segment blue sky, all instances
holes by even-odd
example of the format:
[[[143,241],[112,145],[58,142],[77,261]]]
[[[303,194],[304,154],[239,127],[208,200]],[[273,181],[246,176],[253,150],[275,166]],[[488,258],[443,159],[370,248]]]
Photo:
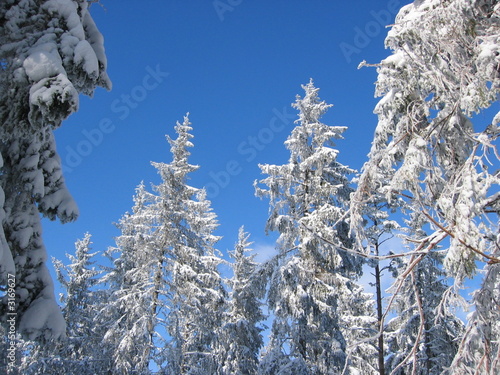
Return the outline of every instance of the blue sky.
[[[119,234],[113,224],[131,207],[135,187],[143,180],[148,185],[160,181],[150,161],[169,162],[171,158],[165,134],[175,136],[173,127],[189,111],[194,135],[191,162],[201,167],[192,175],[191,184],[197,187],[206,186],[220,224],[217,234],[223,236],[217,247],[224,253],[233,248],[239,226],[244,225],[258,249],[273,249],[273,240],[264,233],[269,203],[254,196],[253,181],[262,177],[258,163],[285,164],[289,155],[283,144],[293,127],[298,113],[290,106],[297,94],[304,95],[301,86],[313,78],[323,100],[335,105],[324,118],[326,124],[348,126],[344,139],[337,143],[340,162],[357,169],[365,162],[377,119],[372,112],[377,100],[374,96],[375,68],[356,69],[360,62],[377,63],[391,52],[384,49],[384,39],[398,9],[410,1],[390,1],[274,0],[219,0],[180,1],[150,0],[144,2],[101,0],[103,7],[92,5],[94,19],[105,39],[109,75],[114,85],[111,92],[99,88],[92,99],[81,97],[79,111],[71,116],[56,133],[58,149],[64,166],[67,185],[78,203],[81,215],[75,223],[65,225],[44,221],[44,238],[49,255],[67,261],[64,254],[74,252],[74,242],[88,232],[93,235],[94,251],[103,251],[114,244],[113,237]]]

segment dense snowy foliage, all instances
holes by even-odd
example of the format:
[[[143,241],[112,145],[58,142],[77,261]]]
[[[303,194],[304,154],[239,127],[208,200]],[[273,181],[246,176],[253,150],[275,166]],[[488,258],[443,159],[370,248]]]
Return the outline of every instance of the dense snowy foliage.
[[[78,105],[78,93],[91,94],[96,86],[110,87],[101,37],[87,10],[90,2],[79,0],[5,0],[0,6],[2,24],[0,67],[1,168],[0,181],[0,281],[5,291],[3,312],[7,312],[14,286],[9,277],[14,274],[19,336],[10,337],[4,327],[3,336],[17,343],[17,369],[24,374],[233,374],[250,375],[397,374],[476,374],[495,375],[500,373],[500,247],[498,241],[498,212],[500,208],[497,139],[500,134],[500,114],[493,115],[488,123],[479,123],[475,116],[498,101],[500,82],[500,4],[492,0],[417,0],[401,9],[385,41],[392,54],[377,65],[376,94],[381,98],[374,110],[378,117],[372,148],[360,174],[340,162],[336,146],[347,127],[326,125],[320,121],[331,106],[320,100],[312,80],[302,87],[306,93],[292,104],[299,114],[285,145],[290,158],[281,165],[260,164],[264,177],[254,184],[256,195],[270,201],[266,231],[277,232],[276,253],[264,263],[256,263],[249,236],[241,226],[236,244],[225,260],[217,248],[217,219],[205,190],[188,184],[190,175],[199,168],[188,162],[193,135],[188,115],[174,127],[176,138],[167,137],[172,157],[170,163],[154,162],[160,181],[149,189],[142,183],[137,187],[131,212],[120,218],[116,245],[103,252],[109,263],[96,268],[89,234],[79,241],[68,265],[55,261],[57,276],[64,290],[62,314],[55,301],[52,281],[45,265],[47,255],[41,237],[41,215],[64,222],[74,220],[79,212],[66,188],[52,132]],[[483,279],[469,304],[461,288],[472,277]],[[460,319],[456,308],[464,309],[473,307],[467,318]],[[365,292],[362,282],[375,286],[374,295]],[[229,264],[231,272],[225,279],[220,272]],[[5,363],[0,361],[0,371],[7,372]]]
[[[293,105],[299,112],[297,124],[285,144],[290,152],[289,163],[282,165],[261,165],[262,172],[270,176],[259,182],[267,187],[262,189],[256,182],[257,195],[270,198],[270,215],[266,229],[279,231],[278,254],[272,262],[268,303],[275,316],[270,341],[261,365],[262,374],[308,373],[313,374],[328,374],[341,372],[346,365],[350,344],[357,349],[352,359],[354,363],[369,369],[372,358],[370,346],[362,343],[375,324],[367,298],[355,281],[361,270],[361,259],[345,252],[342,248],[351,246],[352,242],[348,235],[346,216],[351,190],[348,177],[353,171],[337,161],[338,151],[333,148],[335,139],[340,139],[345,128],[325,125],[319,121],[330,106],[318,98],[318,90],[311,82],[303,87],[305,91],[304,99],[299,97]],[[368,355],[364,358],[356,358],[360,355]]]
[[[500,368],[500,344],[498,339],[500,335],[500,264],[495,264],[486,267],[486,275],[481,289],[474,293],[474,303],[476,310],[468,317],[469,323],[467,329],[467,333],[463,339],[449,374],[458,373],[471,373],[479,370],[486,374],[496,374]]]
[[[486,263],[487,281],[483,292],[489,295],[498,293],[498,281],[493,270],[499,262],[497,233],[498,195],[498,176],[494,169],[499,157],[495,148],[498,135],[499,115],[492,116],[490,123],[474,124],[473,116],[497,101],[500,85],[500,55],[499,51],[500,19],[500,5],[495,1],[455,1],[417,1],[402,8],[386,40],[386,45],[394,52],[378,65],[377,95],[383,96],[375,109],[379,120],[369,158],[364,167],[352,204],[353,228],[361,245],[365,237],[362,217],[365,204],[378,196],[385,196],[388,202],[403,198],[407,202],[410,221],[420,221],[420,227],[432,230],[430,234],[422,237],[418,231],[414,231],[405,238],[415,244],[416,255],[408,265],[405,277],[415,272],[413,268],[439,246],[445,247],[444,264],[448,276],[454,280],[454,288],[448,291],[442,307],[458,302],[456,298],[451,298],[466,278],[474,276],[481,261]],[[484,294],[477,292],[474,306],[481,311],[489,310],[487,314],[474,313],[463,344],[484,354],[462,355],[454,361],[457,367],[479,368],[481,373],[496,373],[491,366],[498,354],[498,331],[488,328],[478,330],[477,326],[489,327],[490,311],[498,311],[498,301],[477,297]]]
[[[19,1],[7,0],[0,3],[0,18],[2,22],[0,37],[0,119],[2,126],[0,132],[0,164],[1,168],[0,191],[0,218],[2,222],[0,233],[0,284],[5,285],[8,273],[16,276],[17,322],[20,332],[34,338],[40,335],[58,337],[64,334],[64,322],[54,298],[53,283],[45,264],[47,256],[41,237],[40,215],[66,222],[74,220],[79,215],[76,205],[66,188],[61,171],[61,162],[56,150],[52,130],[60,126],[63,120],[78,109],[78,93],[90,95],[97,86],[111,88],[106,72],[106,58],[104,54],[103,39],[89,13],[89,2],[85,0],[49,0],[43,1],[25,0]],[[5,319],[7,308],[4,302],[1,317]]]
[[[101,281],[106,287],[106,293],[103,304],[99,306],[99,314],[97,323],[105,329],[103,341],[110,349],[114,371],[119,374],[125,374],[134,369],[140,374],[147,373],[156,330],[158,317],[165,313],[160,306],[152,304],[156,294],[150,275],[155,273],[162,262],[160,258],[161,254],[156,252],[155,243],[152,231],[153,219],[147,211],[147,203],[153,198],[146,191],[144,185],[140,184],[137,188],[132,213],[125,214],[117,225],[121,233],[115,240],[117,246],[107,249],[106,256],[113,260],[113,265],[103,277]],[[164,284],[159,287],[164,288]],[[113,258],[116,253],[117,257]]]
[[[434,236],[449,237],[451,243],[444,262],[450,274],[459,282],[476,271],[475,260],[494,260],[496,232],[484,213],[496,210],[497,195],[492,187],[498,183],[497,175],[488,169],[489,158],[496,158],[494,146],[498,133],[498,115],[488,124],[474,126],[468,116],[490,106],[497,98],[500,81],[498,69],[500,58],[498,53],[499,7],[495,1],[434,1],[418,1],[403,8],[398,15],[397,21],[386,39],[386,44],[394,53],[379,64],[376,94],[383,97],[375,108],[379,120],[368,162],[365,164],[353,205],[355,227],[362,236],[358,214],[371,194],[382,193],[390,200],[393,195],[404,195],[410,200],[414,211],[420,211],[435,228]],[[434,245],[430,237],[421,241],[423,249],[432,249],[425,242]],[[381,180],[377,177],[383,172],[387,177]]]
[[[122,234],[116,238],[116,246],[108,249],[107,254],[113,263],[101,280],[106,296],[103,303],[99,304],[98,324],[104,327],[103,348],[111,353],[111,370],[117,374],[149,374],[151,364],[170,373],[189,374],[215,373],[220,364],[214,354],[219,348],[216,339],[222,323],[220,319],[226,306],[226,294],[217,266],[222,263],[214,246],[219,238],[211,233],[217,227],[216,216],[212,212],[204,191],[187,185],[188,174],[198,168],[188,163],[188,147],[192,147],[189,121],[187,115],[182,124],[178,123],[175,128],[178,135],[176,139],[168,138],[173,158],[171,163],[152,163],[161,177],[161,183],[153,186],[152,192],[148,192],[142,183],[137,188],[132,213],[126,213],[117,226]]]
[[[231,291],[223,326],[221,327],[218,340],[219,348],[217,355],[220,359],[218,373],[226,375],[237,374],[256,374],[258,366],[260,349],[263,345],[262,332],[265,328],[259,323],[265,319],[261,309],[262,302],[265,292],[265,280],[260,277],[259,266],[254,260],[255,254],[251,254],[249,234],[245,233],[242,226],[238,234],[238,240],[233,251],[229,254],[233,261],[233,276],[229,282]]]
[[[64,303],[63,316],[67,323],[66,338],[61,341],[31,341],[25,342],[23,348],[25,355],[22,359],[19,369],[20,373],[28,375],[42,374],[51,374],[55,375],[63,373],[88,374],[103,373],[103,369],[109,368],[109,353],[104,350],[101,344],[104,332],[102,326],[96,325],[98,313],[96,308],[102,300],[102,292],[95,289],[100,271],[96,270],[95,261],[90,260],[98,253],[91,253],[91,235],[87,233],[82,240],[78,240],[75,245],[76,249],[75,255],[67,255],[71,263],[66,266],[59,260],[53,259],[59,281],[65,291],[60,301]]]
[[[394,291],[395,298],[391,308],[397,316],[389,321],[386,328],[388,353],[385,368],[395,374],[405,374],[411,370],[418,374],[441,374],[451,363],[457,351],[459,340],[464,330],[463,321],[439,307],[448,288],[443,278],[443,273],[438,253],[431,253],[418,264],[407,278],[401,277],[394,286],[398,291]],[[401,262],[398,268],[398,278],[407,268],[406,262]],[[415,258],[409,258],[407,262],[412,262]]]
[[[165,270],[170,276],[168,288],[168,304],[169,310],[166,322],[166,329],[170,336],[166,356],[169,372],[179,374],[194,374],[215,373],[218,359],[214,355],[213,350],[216,345],[216,332],[220,329],[221,322],[220,318],[225,307],[226,295],[218,269],[223,260],[219,258],[219,252],[214,247],[219,238],[212,233],[217,227],[216,215],[212,211],[204,190],[187,185],[188,174],[199,168],[188,163],[189,147],[193,147],[190,122],[186,115],[182,124],[178,122],[175,128],[178,136],[175,140],[168,138],[173,156],[171,164],[153,163],[161,177],[162,183],[153,187],[158,196],[157,201],[154,206],[161,245],[159,249],[170,259]]]

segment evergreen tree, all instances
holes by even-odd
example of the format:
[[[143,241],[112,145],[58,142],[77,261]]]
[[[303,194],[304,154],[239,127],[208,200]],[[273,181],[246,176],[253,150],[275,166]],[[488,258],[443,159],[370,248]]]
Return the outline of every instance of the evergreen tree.
[[[376,94],[383,97],[375,108],[379,120],[368,162],[364,166],[357,191],[353,199],[354,228],[360,231],[362,205],[375,193],[385,194],[389,200],[392,194],[404,195],[415,211],[424,213],[436,228],[436,234],[449,239],[451,243],[444,261],[448,273],[460,283],[466,277],[473,276],[476,269],[476,260],[499,261],[490,255],[497,248],[493,240],[495,231],[485,214],[490,211],[497,211],[498,195],[490,188],[498,183],[498,177],[488,169],[488,158],[495,155],[494,145],[499,133],[498,126],[500,116],[495,116],[489,126],[474,126],[471,120],[472,114],[479,112],[496,102],[500,85],[498,43],[499,26],[498,17],[499,6],[496,1],[468,1],[456,0],[443,2],[417,1],[402,8],[397,17],[396,22],[386,39],[386,44],[394,53],[379,64]],[[388,176],[384,182],[376,179],[381,170]]]
[[[83,239],[76,242],[76,255],[66,254],[71,262],[68,266],[63,265],[61,261],[53,259],[58,279],[65,291],[61,299],[64,305],[63,310],[63,315],[67,324],[67,332],[68,340],[65,344],[64,351],[64,365],[66,373],[90,374],[105,373],[109,365],[108,353],[102,343],[104,334],[103,327],[96,324],[98,312],[97,308],[102,302],[102,290],[95,289],[102,271],[96,269],[95,262],[91,260],[98,252],[91,253],[91,236],[88,232]]]
[[[258,271],[258,265],[254,260],[255,255],[248,255],[252,250],[248,247],[252,244],[249,240],[250,235],[245,232],[242,226],[238,234],[238,240],[233,251],[229,254],[233,261],[233,276],[230,281],[231,292],[228,304],[228,310],[224,324],[221,328],[218,341],[219,347],[217,354],[220,358],[221,367],[217,373],[228,375],[238,374],[245,375],[257,374],[259,359],[259,352],[263,344],[262,334],[263,328],[258,324],[265,318],[261,310],[261,300],[265,294],[265,283]]]
[[[153,163],[161,178],[161,183],[153,187],[158,197],[154,206],[159,233],[165,253],[169,256],[170,261],[167,268],[170,278],[168,289],[168,301],[169,311],[166,321],[166,328],[171,338],[166,353],[168,372],[179,374],[199,374],[214,373],[218,365],[218,359],[214,357],[213,350],[217,343],[215,332],[220,329],[220,318],[223,314],[225,302],[225,293],[218,267],[222,262],[218,252],[214,247],[219,238],[212,233],[217,227],[216,215],[212,211],[204,190],[192,187],[187,184],[188,174],[199,168],[188,163],[189,147],[193,147],[189,118],[185,116],[183,124],[177,123],[175,129],[178,135],[175,140],[168,137],[173,157],[172,163]]]
[[[473,123],[473,116],[497,102],[500,87],[499,20],[500,7],[497,1],[466,1],[458,0],[442,1],[422,0],[402,7],[386,40],[386,45],[394,53],[379,64],[376,94],[383,97],[374,109],[378,116],[378,123],[368,161],[364,167],[357,190],[352,199],[352,228],[363,238],[362,215],[363,205],[375,194],[385,195],[389,201],[395,196],[404,197],[413,213],[424,216],[422,221],[431,225],[434,232],[424,238],[415,232],[409,237],[421,254],[413,260],[423,262],[426,254],[435,250],[440,243],[446,248],[443,263],[448,276],[454,279],[455,288],[459,288],[465,278],[474,276],[481,261],[493,266],[498,263],[497,224],[490,216],[499,212],[499,196],[495,187],[499,182],[498,173],[488,168],[491,158],[498,160],[496,149],[499,127],[500,115],[496,114],[485,124]],[[499,339],[497,331],[493,330],[481,338],[488,340],[480,344],[478,340],[466,337],[464,342],[474,341],[482,347],[487,356],[469,356],[465,363],[468,368],[481,368],[481,358],[488,358],[491,364],[495,354],[488,351]],[[480,310],[494,311],[497,307],[493,299],[486,299],[481,302]],[[382,172],[387,178],[381,181],[377,178]],[[465,334],[472,335],[475,330],[471,328]],[[414,285],[411,289],[417,290],[424,287]],[[457,303],[451,298],[447,298],[448,303]],[[405,276],[417,271],[409,269]]]
[[[268,187],[264,190],[256,185],[256,195],[270,198],[270,214],[266,229],[279,231],[278,246],[279,252],[274,261],[275,265],[271,278],[268,296],[269,307],[275,316],[269,345],[261,364],[262,374],[304,373],[311,374],[327,374],[341,372],[346,365],[346,336],[354,343],[357,339],[353,330],[366,330],[366,323],[359,327],[358,317],[369,315],[365,303],[368,299],[353,281],[360,274],[362,262],[341,249],[351,247],[352,241],[348,234],[347,208],[351,191],[347,175],[354,171],[337,161],[338,150],[333,149],[335,139],[339,139],[345,128],[325,125],[319,120],[331,105],[319,100],[318,90],[311,82],[303,87],[305,91],[304,98],[297,97],[293,107],[299,110],[298,125],[285,143],[290,152],[289,162],[284,165],[260,165],[262,172],[270,176],[260,181]]]
[[[441,306],[445,294],[449,292],[449,288],[446,284],[439,253],[431,252],[412,268],[407,267],[416,257],[400,262],[398,269],[398,276],[410,269],[410,277],[401,279],[394,286],[396,297],[393,303],[393,309],[397,316],[387,323],[388,348],[389,354],[386,361],[386,369],[393,374],[407,374],[414,370],[416,374],[440,374],[451,364],[459,346],[459,341],[463,334],[464,326],[462,321]]]
[[[121,233],[115,240],[117,246],[109,248],[106,254],[113,262],[113,266],[102,279],[101,283],[107,285],[107,295],[101,307],[98,322],[107,330],[103,340],[109,348],[112,364],[112,374],[128,374],[133,371],[137,374],[149,374],[149,365],[152,360],[155,346],[155,337],[161,315],[166,313],[159,301],[160,290],[165,290],[165,282],[163,276],[160,280],[161,285],[154,285],[152,275],[162,269],[165,261],[157,250],[153,231],[154,219],[147,209],[152,197],[141,183],[137,188],[132,213],[125,214],[117,225]],[[113,254],[118,254],[118,258],[113,258]]]
[[[33,339],[39,337],[46,339],[64,335],[64,323],[55,299],[52,280],[45,264],[47,256],[41,237],[40,214],[51,219],[60,219],[62,223],[74,220],[78,214],[78,210],[66,188],[52,133],[71,113],[77,110],[79,93],[90,95],[97,86],[110,87],[110,83],[105,71],[106,65],[102,37],[88,12],[89,2],[85,0],[38,1],[28,0],[17,1],[7,0],[0,4],[1,31],[0,36],[0,120],[1,124],[0,137],[0,195],[2,227],[0,234],[0,286],[6,285],[7,274],[16,275],[17,315],[18,331]],[[2,303],[0,316],[5,320],[6,304]]]
[[[64,340],[42,343],[34,341],[27,341],[23,342],[24,351],[19,371],[24,374],[105,374],[109,366],[108,353],[105,352],[102,342],[104,333],[100,326],[96,324],[97,308],[99,304],[100,293],[95,290],[100,271],[96,270],[91,259],[98,253],[91,253],[91,236],[87,233],[83,239],[76,242],[76,255],[67,255],[71,262],[67,267],[61,261],[53,259],[59,281],[66,292],[60,298],[64,304],[63,315],[67,323],[67,336]]]
[[[192,147],[189,120],[186,115],[183,124],[177,123],[175,128],[177,139],[167,137],[173,157],[171,163],[152,163],[160,175],[161,182],[153,187],[153,193],[147,192],[142,183],[137,189],[132,213],[124,216],[118,226],[122,233],[116,240],[117,246],[108,250],[109,255],[118,254],[110,271],[103,281],[109,285],[108,299],[101,312],[100,321],[108,328],[104,339],[113,349],[113,374],[149,374],[152,362],[159,370],[179,374],[192,374],[211,373],[217,368],[218,362],[213,353],[217,342],[215,333],[220,329],[220,318],[224,310],[225,294],[218,268],[222,261],[214,245],[220,239],[212,233],[217,227],[216,216],[212,211],[204,190],[192,187],[187,184],[189,174],[198,168],[188,163],[188,147]]]
[[[403,199],[396,197],[390,202],[382,195],[375,194],[364,206],[363,213],[364,226],[363,233],[365,241],[363,245],[369,249],[365,252],[367,259],[367,266],[373,269],[374,282],[369,283],[375,288],[375,297],[378,323],[377,326],[378,333],[376,339],[376,343],[378,363],[378,374],[383,375],[386,373],[385,366],[385,358],[387,353],[385,339],[386,335],[384,331],[385,325],[386,308],[383,281],[387,281],[386,275],[388,270],[394,277],[395,271],[394,264],[398,262],[394,249],[386,249],[388,241],[396,237],[396,233],[400,232],[399,235],[404,230],[396,220],[391,220],[391,214],[405,207],[405,203]],[[384,176],[380,174],[379,181],[383,180]],[[386,250],[385,254],[381,253]]]
[[[465,331],[467,332],[460,345],[459,349],[452,365],[446,374],[472,374],[479,373],[487,375],[497,375],[500,368],[500,344],[497,338],[500,336],[500,263],[486,265],[484,281],[480,289],[474,293],[474,302],[475,310],[468,319],[468,323]],[[497,256],[500,255],[497,251]]]

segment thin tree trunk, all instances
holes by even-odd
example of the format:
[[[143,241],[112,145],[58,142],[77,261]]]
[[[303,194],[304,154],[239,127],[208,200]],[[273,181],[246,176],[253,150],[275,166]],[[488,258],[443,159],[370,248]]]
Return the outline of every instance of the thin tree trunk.
[[[381,294],[381,272],[378,260],[375,269],[376,298],[377,304],[377,317],[379,326],[378,328],[379,332],[378,343],[378,355],[379,375],[385,375],[384,340],[383,331],[381,326],[383,319],[382,292]],[[378,242],[375,247],[377,257],[379,255]]]

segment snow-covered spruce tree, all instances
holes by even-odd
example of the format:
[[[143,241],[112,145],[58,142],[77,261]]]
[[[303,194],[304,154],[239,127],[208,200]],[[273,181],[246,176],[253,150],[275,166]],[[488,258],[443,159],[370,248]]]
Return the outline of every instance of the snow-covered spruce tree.
[[[500,367],[500,344],[498,338],[500,335],[500,264],[486,265],[484,281],[480,289],[474,293],[474,302],[475,310],[468,318],[468,324],[466,330],[466,334],[460,345],[458,352],[450,369],[445,373],[450,375],[459,374],[474,374],[479,373],[487,375],[498,375]],[[500,256],[499,251],[496,256]]]
[[[66,292],[60,297],[63,304],[63,315],[67,324],[67,340],[64,344],[63,351],[63,360],[65,373],[90,374],[105,373],[109,366],[108,354],[102,344],[104,335],[104,327],[97,325],[98,307],[103,303],[103,291],[96,288],[101,271],[96,268],[95,263],[92,259],[98,252],[91,253],[92,247],[91,235],[87,232],[83,238],[75,243],[76,255],[66,254],[72,263],[66,266],[59,260],[53,260],[58,280]]]
[[[499,210],[498,175],[491,166],[499,160],[495,147],[500,130],[500,113],[484,124],[473,124],[473,114],[482,112],[497,101],[500,88],[500,4],[496,1],[475,1],[455,0],[443,1],[426,0],[414,2],[402,8],[392,29],[387,36],[386,44],[394,53],[378,65],[377,95],[383,96],[375,109],[379,120],[368,162],[364,166],[357,191],[352,200],[353,228],[363,241],[361,213],[363,205],[376,193],[385,194],[389,200],[395,195],[405,197],[414,212],[421,212],[435,231],[426,237],[415,237],[410,240],[419,241],[417,249],[424,254],[432,251],[440,242],[447,247],[444,264],[447,274],[454,279],[458,287],[466,277],[475,275],[478,262],[486,262],[492,267],[499,263],[496,216]],[[500,337],[486,336],[487,340],[477,343],[489,357],[487,362],[492,363],[496,354],[489,349]],[[388,181],[380,181],[376,178],[381,170],[388,174]],[[494,301],[490,299],[482,309],[495,310]],[[479,362],[470,366],[478,368]]]
[[[154,218],[151,213],[148,206],[154,198],[146,190],[142,182],[136,189],[132,213],[126,213],[117,224],[121,234],[115,238],[116,246],[110,247],[106,253],[107,257],[112,260],[113,265],[102,278],[100,282],[106,286],[106,295],[99,309],[97,324],[105,328],[104,342],[111,361],[111,374],[128,374],[132,371],[138,374],[148,374],[156,345],[155,338],[158,322],[165,313],[165,306],[160,301],[160,293],[165,293],[166,283],[164,276],[157,279],[158,285],[154,285],[153,276],[163,271],[166,260],[158,249],[154,234]]]
[[[393,264],[399,250],[389,247],[390,241],[397,236],[401,235],[403,229],[399,223],[391,218],[391,214],[395,213],[398,210],[405,210],[405,201],[401,198],[396,196],[389,202],[383,194],[373,194],[363,207],[364,233],[365,241],[363,245],[368,249],[366,252],[367,262],[367,266],[372,268],[373,282],[370,282],[371,286],[375,288],[375,297],[378,323],[377,327],[378,333],[372,341],[377,348],[378,366],[378,373],[382,375],[386,374],[385,367],[386,346],[385,339],[386,335],[384,331],[385,324],[386,308],[386,296],[384,292],[385,287],[383,286],[388,280],[387,275],[390,273],[394,274],[395,269]],[[385,177],[384,172],[381,170],[376,180],[382,182]]]
[[[269,344],[261,363],[261,373],[266,374],[285,374],[292,373],[315,374],[332,374],[342,372],[346,364],[348,344],[353,344],[366,333],[371,323],[375,328],[376,320],[368,317],[371,313],[368,308],[369,299],[354,282],[361,272],[362,261],[339,249],[352,246],[346,215],[351,190],[347,176],[354,171],[337,161],[338,151],[333,148],[335,139],[339,139],[345,128],[325,125],[319,120],[330,106],[318,98],[318,90],[311,82],[303,86],[305,93],[304,99],[299,97],[293,105],[299,112],[298,123],[285,143],[291,155],[288,163],[283,165],[260,165],[261,171],[269,176],[259,182],[268,188],[261,188],[256,181],[256,195],[270,198],[270,216],[267,223],[267,230],[279,231],[278,254],[274,260],[275,266],[271,276],[268,297],[269,307],[275,317]],[[371,359],[361,365],[372,370]]]
[[[90,95],[97,86],[110,87],[110,83],[105,71],[106,65],[102,38],[89,13],[89,2],[85,0],[46,0],[42,1],[24,0],[19,1],[7,0],[0,3],[1,30],[0,35],[0,165],[1,169],[0,188],[0,218],[2,222],[0,233],[0,285],[5,286],[8,273],[16,276],[17,314],[18,331],[32,338],[40,336],[44,338],[58,337],[64,334],[64,323],[54,298],[53,283],[45,264],[47,256],[41,237],[40,214],[51,219],[59,219],[64,223],[75,219],[78,214],[77,208],[66,188],[61,171],[61,162],[56,150],[52,130],[60,126],[63,120],[78,108],[78,93]],[[4,321],[6,305],[2,303],[0,315]]]
[[[211,234],[217,226],[216,215],[212,212],[204,190],[187,185],[188,174],[199,168],[188,163],[188,147],[192,147],[189,120],[186,115],[183,123],[176,124],[177,139],[167,137],[173,157],[172,163],[152,163],[160,175],[161,182],[153,187],[153,193],[147,192],[142,183],[137,189],[132,213],[124,216],[118,226],[122,233],[116,240],[117,246],[108,250],[109,255],[118,254],[110,271],[102,281],[109,285],[108,301],[103,306],[99,319],[100,323],[107,327],[105,341],[111,348],[113,360],[112,374],[148,374],[152,363],[163,372],[179,374],[193,374],[214,373],[218,363],[212,354],[223,313],[225,294],[217,267],[222,261],[213,246],[220,238]]]
[[[222,375],[245,374],[249,375],[257,373],[259,361],[259,353],[263,343],[262,332],[264,328],[259,323],[265,319],[261,309],[262,301],[265,294],[265,279],[261,278],[258,269],[258,265],[254,260],[255,255],[249,255],[251,243],[249,239],[250,235],[245,232],[242,226],[238,234],[238,240],[233,251],[229,254],[233,261],[232,267],[233,275],[229,282],[231,290],[225,321],[220,330],[216,354],[220,359],[220,367],[217,373]]]
[[[59,281],[66,292],[61,296],[61,300],[64,304],[63,314],[67,324],[67,339],[57,342],[39,343],[35,341],[24,343],[25,352],[19,369],[24,374],[90,374],[105,373],[109,366],[109,362],[103,349],[102,342],[104,332],[97,323],[96,319],[100,293],[95,289],[100,271],[96,270],[92,258],[98,253],[91,253],[91,236],[87,233],[83,239],[76,242],[76,255],[67,255],[71,262],[67,267],[59,260],[53,259]]]
[[[207,199],[205,191],[188,185],[189,174],[199,168],[188,163],[189,152],[188,148],[193,146],[189,118],[185,116],[183,123],[175,126],[177,139],[167,137],[173,158],[170,163],[152,163],[160,175],[161,183],[152,187],[156,195],[155,201],[151,206],[155,223],[155,238],[157,249],[168,261],[164,270],[168,275],[167,296],[168,314],[165,321],[165,327],[170,337],[160,358],[161,366],[166,362],[166,372],[176,374],[200,374],[215,373],[218,363],[213,353],[216,342],[216,332],[219,330],[224,309],[226,295],[218,269],[222,261],[214,246],[220,238],[212,234],[218,224]],[[154,284],[157,289],[157,275],[155,276]]]
[[[416,210],[421,210],[435,226],[437,232],[445,233],[452,242],[444,261],[449,274],[460,282],[464,277],[473,275],[476,269],[475,260],[498,261],[489,255],[496,246],[491,239],[495,231],[485,214],[489,210],[496,210],[497,194],[492,193],[490,187],[498,183],[498,177],[488,169],[489,157],[496,157],[494,150],[500,115],[494,117],[490,125],[474,128],[469,116],[486,108],[496,101],[500,88],[499,19],[500,5],[495,1],[472,1],[453,0],[443,2],[429,0],[417,1],[402,8],[385,43],[394,53],[379,64],[376,94],[383,97],[375,108],[379,120],[368,162],[364,166],[359,185],[353,201],[353,213],[360,212],[365,201],[376,191],[386,194],[406,194]],[[381,169],[391,174],[384,184],[375,179]],[[357,215],[354,228],[362,223]]]
[[[464,329],[464,324],[460,319],[442,306],[444,295],[450,291],[445,279],[445,274],[442,269],[441,256],[438,252],[431,252],[426,256],[412,269],[407,266],[417,257],[406,259],[399,262],[398,272],[399,282],[393,286],[396,294],[392,307],[397,316],[389,321],[386,328],[389,354],[386,359],[386,370],[394,374],[440,374],[450,366],[457,351]],[[400,275],[410,269],[410,276],[406,278]]]

